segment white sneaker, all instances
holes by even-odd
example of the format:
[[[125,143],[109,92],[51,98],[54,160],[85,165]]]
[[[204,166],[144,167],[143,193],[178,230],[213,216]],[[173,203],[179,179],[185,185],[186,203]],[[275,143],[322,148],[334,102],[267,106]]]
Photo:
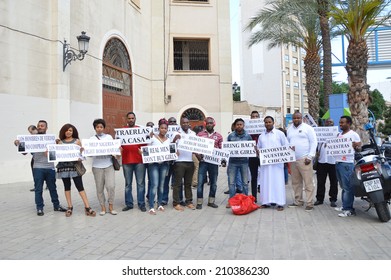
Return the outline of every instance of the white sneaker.
[[[351,210],[346,210],[341,213],[337,215],[340,217],[345,217],[354,216],[356,215],[354,211],[353,213]]]
[[[160,205],[158,208],[158,211],[162,211],[162,212],[166,209],[164,207]]]
[[[149,214],[154,215],[156,215],[156,212],[154,208],[152,208],[149,210]]]
[[[334,210],[339,212],[343,212],[343,208],[341,207],[335,207]]]

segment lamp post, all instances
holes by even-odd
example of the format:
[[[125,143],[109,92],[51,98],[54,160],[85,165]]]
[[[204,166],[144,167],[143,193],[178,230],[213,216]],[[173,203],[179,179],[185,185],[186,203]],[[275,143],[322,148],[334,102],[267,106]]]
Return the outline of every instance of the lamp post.
[[[63,71],[65,71],[66,66],[72,62],[70,61],[80,60],[80,61],[84,59],[85,55],[88,51],[90,37],[85,34],[87,33],[83,31],[82,30],[81,35],[77,36],[78,44],[79,48],[79,52],[78,54],[70,48],[70,44],[67,44],[66,40],[64,40],[63,49]]]

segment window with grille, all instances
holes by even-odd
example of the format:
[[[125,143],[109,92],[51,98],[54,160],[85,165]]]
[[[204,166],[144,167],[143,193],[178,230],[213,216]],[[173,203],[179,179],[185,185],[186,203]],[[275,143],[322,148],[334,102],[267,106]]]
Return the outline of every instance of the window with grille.
[[[174,39],[174,70],[180,70],[187,71],[185,70],[198,71],[209,70],[209,39],[201,39],[203,40],[195,39],[189,39],[191,40],[183,39]]]

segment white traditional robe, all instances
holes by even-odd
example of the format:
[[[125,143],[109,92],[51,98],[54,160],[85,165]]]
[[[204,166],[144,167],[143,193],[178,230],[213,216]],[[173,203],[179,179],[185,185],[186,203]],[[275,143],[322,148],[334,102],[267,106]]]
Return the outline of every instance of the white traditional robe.
[[[285,182],[284,171],[284,163],[277,163],[279,164],[263,165],[260,166],[260,201],[262,205],[266,204],[275,203],[280,206],[284,206],[286,203]],[[266,131],[259,136],[257,146],[259,149],[264,148],[272,148],[284,146],[289,145],[289,143],[283,132],[277,129],[273,128],[270,132],[266,132]]]

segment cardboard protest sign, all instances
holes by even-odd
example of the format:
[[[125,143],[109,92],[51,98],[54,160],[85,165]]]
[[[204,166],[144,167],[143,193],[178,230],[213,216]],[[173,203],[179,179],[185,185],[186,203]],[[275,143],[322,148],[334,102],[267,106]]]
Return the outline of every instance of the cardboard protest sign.
[[[307,114],[304,114],[302,118],[303,122],[313,127],[317,127],[318,126],[317,124],[313,118],[310,114],[306,113]]]
[[[330,139],[327,139],[325,147],[326,149],[326,155],[331,156],[337,156],[353,154],[355,153],[352,142],[353,142],[352,138],[334,138]]]
[[[292,162],[296,161],[295,155],[295,151],[293,150],[291,146],[280,146],[282,147],[266,148],[259,149],[259,153],[260,163],[261,165],[265,165],[276,164],[281,163]]]
[[[222,149],[230,153],[230,157],[256,157],[255,145],[256,145],[255,141],[254,140],[252,141],[233,141],[223,142],[222,145]]]
[[[115,138],[121,140],[121,145],[147,144],[150,143],[150,133],[153,129],[149,127],[135,127],[133,128],[120,128],[114,129],[115,131]]]
[[[262,119],[258,118],[259,119],[244,119],[245,123],[244,129],[250,134],[260,134],[264,132],[265,132],[266,128],[265,127],[264,122]]]
[[[214,139],[204,138],[206,137],[201,137],[193,135],[181,135],[181,137],[178,142],[178,150],[182,150],[206,155],[212,155],[214,147],[215,141]]]
[[[178,157],[176,151],[176,144],[172,143],[168,145],[149,146],[145,146],[141,147],[142,151],[142,155],[143,163],[148,163],[161,162],[174,160],[178,159]]]
[[[47,144],[48,156],[48,161],[51,162],[61,162],[78,161],[79,159],[83,159],[80,153],[80,146],[75,144],[49,144],[48,146]]]
[[[120,149],[121,144],[121,140],[119,139],[109,140],[111,139],[82,139],[82,147],[84,148],[83,155],[84,156],[90,156],[111,155],[119,155],[121,154]]]
[[[19,135],[17,136],[17,140],[19,140],[18,152],[21,153],[43,152],[47,150],[47,145],[50,144],[55,144],[55,140],[56,138],[54,134],[36,134],[32,135],[30,134],[28,135]]]
[[[336,126],[329,126],[327,127],[314,127],[314,130],[316,134],[317,140],[319,142],[326,142],[327,139],[332,138],[336,138],[338,134],[338,127]]]
[[[217,165],[222,165],[222,164],[224,161],[226,165],[228,163],[229,157],[230,156],[229,152],[222,150],[223,149],[214,148],[213,150],[213,154],[211,155],[203,155],[203,161],[209,163],[211,163]]]

